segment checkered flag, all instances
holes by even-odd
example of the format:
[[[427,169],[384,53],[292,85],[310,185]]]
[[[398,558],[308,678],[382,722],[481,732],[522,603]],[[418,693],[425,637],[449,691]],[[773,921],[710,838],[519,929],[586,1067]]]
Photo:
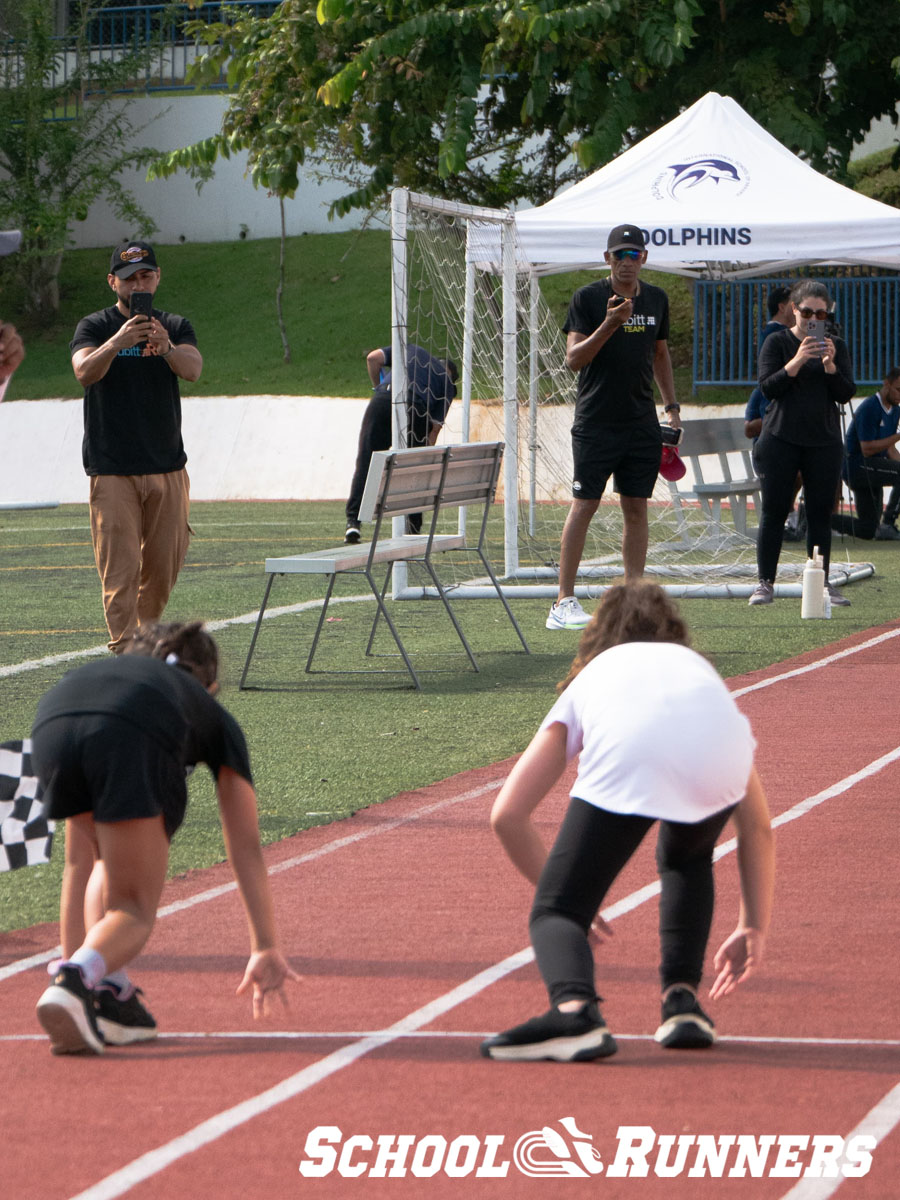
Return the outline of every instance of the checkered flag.
[[[56,823],[46,818],[40,799],[42,790],[31,764],[31,742],[27,740],[0,743],[0,872],[48,862]]]

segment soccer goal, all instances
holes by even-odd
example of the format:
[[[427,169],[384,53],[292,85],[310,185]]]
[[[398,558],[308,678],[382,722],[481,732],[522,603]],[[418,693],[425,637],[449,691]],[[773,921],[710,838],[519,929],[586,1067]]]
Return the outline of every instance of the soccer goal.
[[[514,214],[396,190],[392,194],[392,342],[395,445],[403,445],[406,347],[414,343],[440,358],[452,358],[460,368],[459,397],[463,441],[503,440],[506,446],[502,479],[504,591],[522,596],[555,598],[560,537],[571,499],[572,462],[570,437],[575,397],[575,376],[565,365],[564,311],[551,312],[542,292],[540,277],[517,244]],[[712,522],[697,503],[673,504],[668,484],[660,478],[650,505],[650,542],[646,571],[676,596],[748,596],[756,582],[755,541],[722,522]],[[616,496],[609,490],[593,519],[576,589],[578,596],[595,596],[624,573],[621,556],[622,518]],[[779,591],[798,595],[806,551],[786,543],[779,567]],[[479,580],[457,579],[455,595],[489,595]],[[847,578],[857,577],[856,566],[846,563]],[[832,579],[840,578],[841,564],[833,564]],[[398,595],[407,584],[397,580]]]

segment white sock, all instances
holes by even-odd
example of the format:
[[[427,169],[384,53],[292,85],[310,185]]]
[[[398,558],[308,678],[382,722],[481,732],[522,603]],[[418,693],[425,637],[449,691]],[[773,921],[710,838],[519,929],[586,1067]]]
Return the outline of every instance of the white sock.
[[[106,974],[106,964],[104,958],[95,950],[86,946],[81,946],[64,965],[72,964],[78,966],[88,987],[94,988]]]

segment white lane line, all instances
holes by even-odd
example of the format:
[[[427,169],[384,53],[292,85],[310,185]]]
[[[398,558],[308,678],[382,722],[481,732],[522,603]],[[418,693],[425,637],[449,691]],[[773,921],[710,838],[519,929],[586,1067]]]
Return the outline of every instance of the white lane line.
[[[109,653],[106,643],[82,649],[71,651],[0,667],[0,679],[14,676],[29,671],[40,669]],[[266,620],[285,615],[290,615],[322,607],[323,599],[317,599],[292,605],[267,608],[264,618]],[[205,629],[215,632],[234,625],[242,625],[255,623],[258,617],[258,609],[229,619],[205,622]],[[374,601],[372,593],[342,597],[332,597],[330,605]]]
[[[232,1031],[167,1031],[152,1042],[155,1046],[163,1045],[170,1040],[202,1041],[220,1040],[276,1042],[280,1040],[293,1041],[315,1041],[328,1040],[347,1041],[372,1038],[385,1041],[410,1040],[441,1040],[448,1039],[481,1040],[493,1035],[495,1031],[461,1030],[415,1030],[404,1034],[382,1030],[307,1030],[301,1031],[279,1030],[258,1031],[254,1030],[236,1030]],[[801,1037],[727,1034],[718,1034],[717,1044],[723,1043],[820,1047],[883,1048],[900,1048],[900,1039],[820,1037]],[[40,1033],[0,1035],[0,1043],[13,1043],[46,1042],[46,1034]],[[655,1042],[654,1034],[623,1033],[617,1028],[614,1035],[619,1041]],[[142,1049],[149,1049],[149,1043],[143,1043]]]
[[[900,629],[886,632],[864,642],[806,665],[766,679],[733,692],[733,696],[740,696],[810,672],[857,653],[900,635]],[[0,667],[0,679],[14,676],[28,671],[40,669],[107,653],[106,644]],[[265,620],[310,610],[321,606],[322,600],[318,599],[293,605],[268,608],[265,615]],[[206,623],[206,629],[215,632],[234,625],[253,624],[258,618],[258,609],[230,618]],[[373,600],[371,593],[346,597],[332,597],[331,604],[364,602]]]
[[[856,645],[834,653],[816,661],[771,677],[739,689],[734,690],[731,694],[736,697],[767,688],[775,684],[810,673],[867,649],[871,648],[894,638],[900,636],[900,628],[883,633]]]
[[[114,1200],[179,1160],[258,1116],[299,1095],[380,1047],[419,1030],[515,971],[534,961],[533,949],[527,947],[485,970],[375,1035],[369,1035],[350,1045],[344,1046],[263,1092],[219,1113],[165,1144],[141,1156],[77,1195],[70,1200]],[[782,824],[806,814],[830,796],[835,796],[900,756],[899,748],[815,796],[798,803],[778,818]],[[603,918],[609,921],[640,906],[660,892],[658,881],[637,890],[601,912]],[[718,847],[718,859],[734,851],[736,841]]]
[[[858,1136],[866,1136],[874,1139],[874,1144],[866,1147],[870,1152],[900,1124],[900,1083],[898,1083],[865,1115],[860,1123],[845,1136],[845,1145]],[[835,1178],[804,1178],[784,1195],[783,1200],[828,1200],[846,1180],[844,1176]]]
[[[267,870],[270,877],[320,858],[370,838],[396,829],[458,804],[478,798],[500,788],[503,778],[484,783],[478,787],[422,807],[411,813],[333,840],[316,849],[271,865]],[[230,881],[163,906],[158,911],[157,918],[161,919],[236,891],[236,882]],[[37,966],[44,965],[60,955],[62,947],[58,946],[0,967],[0,982]]]

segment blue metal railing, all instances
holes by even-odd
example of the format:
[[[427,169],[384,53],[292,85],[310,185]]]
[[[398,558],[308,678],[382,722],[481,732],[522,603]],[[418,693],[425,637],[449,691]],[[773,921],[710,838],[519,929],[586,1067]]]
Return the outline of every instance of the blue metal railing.
[[[772,286],[792,286],[796,278],[769,278],[737,281],[695,280],[694,307],[693,387],[714,386],[753,387],[757,381],[757,357],[760,332],[767,320],[766,297]],[[900,276],[880,275],[857,277],[833,277],[824,272],[812,276],[825,282],[835,302],[834,315],[841,335],[848,344],[856,381],[863,386],[880,385],[889,369],[900,364]]]
[[[91,15],[87,30],[91,59],[96,62],[111,61],[124,53],[144,50],[150,45],[155,49],[151,61],[131,89],[151,92],[187,89],[194,86],[186,82],[187,69],[197,56],[194,40],[184,35],[183,26],[188,20],[204,20],[210,22],[233,19],[234,8],[248,9],[256,16],[267,17],[277,9],[279,0],[241,0],[237,5],[219,5],[205,4],[193,11],[186,5],[144,4],[97,9]],[[75,36],[63,34],[56,39],[59,46],[54,79],[56,85],[67,83],[75,67]],[[81,99],[73,95],[57,117],[71,116]],[[7,67],[6,78],[16,78],[15,63]],[[12,50],[0,40],[0,53],[13,54]],[[227,82],[222,76],[218,83],[209,86],[224,88]]]

